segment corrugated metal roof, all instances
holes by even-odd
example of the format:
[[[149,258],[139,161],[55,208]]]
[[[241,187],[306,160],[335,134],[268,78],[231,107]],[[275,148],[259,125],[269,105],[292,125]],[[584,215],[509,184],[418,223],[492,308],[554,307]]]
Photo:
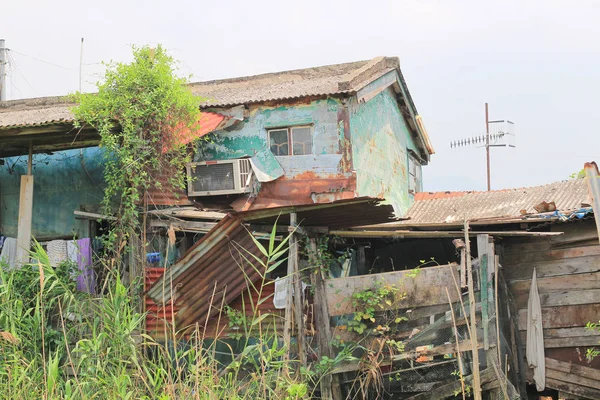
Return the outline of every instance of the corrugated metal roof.
[[[190,84],[191,91],[201,98],[200,107],[220,107],[314,96],[321,96],[355,92],[369,82],[394,68],[399,68],[399,61],[397,57],[379,57],[371,60],[286,71],[228,79],[194,83]],[[72,122],[73,116],[69,109],[75,105],[62,97],[50,97],[2,102],[0,106],[0,129],[36,125],[42,125],[60,122]]]
[[[205,321],[218,313],[222,298],[227,305],[240,296],[247,288],[246,279],[255,282],[259,277],[257,270],[262,265],[253,257],[246,255],[249,261],[243,259],[238,250],[245,249],[264,262],[265,258],[259,250],[250,234],[238,218],[228,215],[206,235],[185,253],[183,257],[158,280],[148,292],[149,297],[160,304],[174,298],[179,311],[176,316],[176,322],[181,329],[198,323],[202,325]],[[215,289],[214,305],[212,296]]]
[[[466,219],[470,220],[498,218],[518,218],[526,214],[538,214],[534,207],[542,202],[554,202],[558,211],[566,211],[578,209],[584,204],[589,204],[589,197],[587,187],[584,179],[573,179],[540,186],[525,188],[497,190],[486,192],[452,192],[420,193],[415,196],[415,201],[404,217],[409,219],[400,223],[408,225],[423,223],[439,224],[460,222]]]
[[[27,126],[37,126],[60,123],[67,123],[73,121],[73,116],[70,110],[75,104],[62,97],[47,97],[43,98],[38,98],[0,102],[0,125],[3,129]]]
[[[376,58],[378,59],[279,72],[229,79],[195,83],[191,84],[193,93],[206,99],[201,103],[202,107],[233,105],[292,99],[302,97],[341,94],[356,91],[362,83],[389,68],[386,60],[395,60],[391,58]]]

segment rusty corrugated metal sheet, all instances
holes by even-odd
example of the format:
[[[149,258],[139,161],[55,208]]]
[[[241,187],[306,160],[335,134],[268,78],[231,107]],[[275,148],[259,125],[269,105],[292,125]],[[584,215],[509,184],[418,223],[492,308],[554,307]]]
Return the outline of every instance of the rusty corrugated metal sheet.
[[[245,249],[264,262],[265,258],[258,249],[252,237],[238,218],[228,215],[197,243],[171,268],[153,285],[147,294],[158,304],[173,298],[179,308],[176,318],[179,327],[187,327],[197,323],[204,324],[207,319],[218,314],[222,298],[227,305],[240,296],[246,288],[246,279],[254,283],[259,277],[257,269],[262,267],[254,257],[247,255],[247,261],[242,258],[239,251]],[[213,289],[215,294],[213,299]]]
[[[171,331],[171,326],[174,316],[177,311],[177,307],[170,300],[164,304],[158,304],[150,298],[146,296],[144,299],[145,303],[146,317],[146,332],[152,337],[157,340],[163,340],[170,335],[167,333]],[[145,268],[145,279],[146,287],[150,287],[165,273],[165,268]]]
[[[258,194],[254,198],[244,197],[238,199],[231,204],[236,211],[244,211],[298,205],[308,205],[318,203],[329,203],[340,200],[355,199],[356,179],[354,175],[349,176],[339,175],[326,176],[318,175],[311,171],[307,171],[292,178],[282,177],[274,181],[262,183]]]
[[[445,192],[416,194],[414,203],[404,216],[409,219],[402,223],[407,225],[423,223],[439,224],[460,222],[465,219],[472,220],[503,217],[512,218],[518,218],[524,214],[538,214],[534,207],[542,202],[555,202],[557,210],[564,211],[579,209],[583,205],[589,202],[587,187],[584,179],[574,179],[535,187],[498,190],[486,192]]]
[[[263,287],[260,299],[264,300],[259,305],[259,293],[251,288],[228,305],[232,308],[239,311],[243,311],[245,317],[249,319],[253,315],[257,317],[268,313],[272,315],[270,318],[265,318],[262,322],[262,329],[276,330],[279,334],[283,332],[284,320],[284,310],[275,309],[273,304],[274,286],[273,282],[267,281]],[[224,312],[219,316],[214,316],[210,318],[204,332],[206,337],[225,337],[230,334],[239,332],[229,326],[229,319]],[[251,304],[257,305],[255,314]],[[252,302],[250,301],[249,294],[252,294]]]
[[[247,222],[259,224],[272,224],[277,220],[279,225],[289,225],[289,215],[292,211],[297,213],[297,218],[301,226],[312,226],[327,227],[331,229],[338,229],[371,224],[385,223],[396,220],[393,215],[393,209],[391,205],[380,204],[379,200],[367,197],[338,200],[326,203],[285,206],[239,212],[234,215]]]

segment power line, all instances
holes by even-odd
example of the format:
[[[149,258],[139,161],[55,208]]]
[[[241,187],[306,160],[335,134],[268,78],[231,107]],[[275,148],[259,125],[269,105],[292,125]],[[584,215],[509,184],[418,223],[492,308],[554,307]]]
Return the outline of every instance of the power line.
[[[17,71],[19,74],[27,84],[34,92],[35,93],[37,93],[37,91],[31,84],[22,72],[20,71],[14,58],[9,51],[8,55],[9,63],[12,72],[13,71]]]
[[[39,62],[54,66],[55,67],[67,70],[73,70],[72,66],[71,68],[56,64],[36,57],[19,52],[16,51],[12,49],[8,49],[9,52],[17,54],[26,57],[30,58]]]

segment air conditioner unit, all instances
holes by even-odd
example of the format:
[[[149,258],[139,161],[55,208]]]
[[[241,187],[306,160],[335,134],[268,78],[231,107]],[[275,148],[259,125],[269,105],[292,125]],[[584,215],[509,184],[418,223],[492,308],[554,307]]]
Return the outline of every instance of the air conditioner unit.
[[[247,193],[251,191],[251,182],[253,171],[249,159],[237,159],[233,160],[228,160],[199,162],[187,164],[188,187],[188,196],[209,196],[233,194]]]

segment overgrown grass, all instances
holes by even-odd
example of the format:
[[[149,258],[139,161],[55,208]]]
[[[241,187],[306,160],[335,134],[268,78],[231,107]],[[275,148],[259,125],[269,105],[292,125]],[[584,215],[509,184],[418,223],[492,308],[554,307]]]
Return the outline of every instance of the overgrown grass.
[[[31,257],[37,262],[17,270],[9,270],[4,264],[0,270],[0,391],[5,398],[30,399],[251,399],[261,398],[291,400],[312,397],[320,375],[305,368],[300,373],[297,361],[284,358],[287,351],[272,328],[265,325],[266,317],[256,312],[243,317],[241,354],[231,354],[233,361],[224,366],[215,359],[217,341],[204,338],[200,329],[183,339],[172,325],[165,342],[160,343],[143,333],[144,315],[136,311],[129,290],[115,271],[109,275],[105,293],[96,297],[76,292],[72,272],[68,265],[52,268],[42,246],[36,245]],[[268,261],[260,269],[262,280],[254,284],[259,292],[266,283],[266,272],[281,263],[285,252],[283,246],[262,247],[268,254]],[[240,247],[239,252],[246,257],[251,256]]]

